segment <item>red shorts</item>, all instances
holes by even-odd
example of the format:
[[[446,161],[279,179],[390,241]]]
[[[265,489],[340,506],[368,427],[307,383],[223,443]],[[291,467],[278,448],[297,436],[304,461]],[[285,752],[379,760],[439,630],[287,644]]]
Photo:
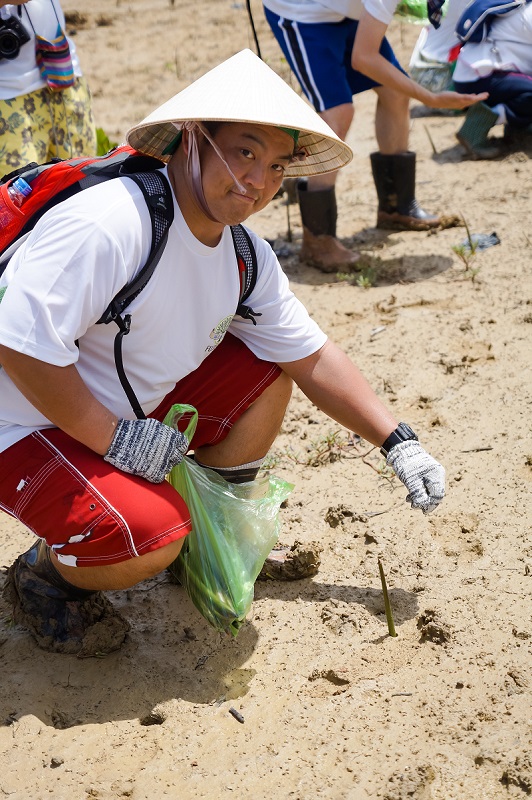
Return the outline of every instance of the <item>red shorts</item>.
[[[62,562],[75,566],[96,566],[117,563],[152,551],[187,535],[191,527],[190,515],[183,499],[168,483],[154,484],[116,469],[101,457],[60,430],[54,428],[35,432],[0,454],[0,507],[20,521],[50,545]],[[173,403],[189,403],[198,410],[198,423],[190,448],[217,443],[224,439],[237,419],[281,373],[277,365],[257,359],[247,347],[229,333],[197,370],[179,382],[151,416],[163,420]],[[186,427],[186,417],[181,423]]]

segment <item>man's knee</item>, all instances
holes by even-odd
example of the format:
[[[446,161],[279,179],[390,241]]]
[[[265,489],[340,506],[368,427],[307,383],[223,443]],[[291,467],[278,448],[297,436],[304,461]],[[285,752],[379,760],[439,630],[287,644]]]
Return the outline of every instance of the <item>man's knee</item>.
[[[354,107],[352,103],[348,103],[332,107],[320,113],[321,116],[340,138],[345,139],[348,132],[354,116]]]

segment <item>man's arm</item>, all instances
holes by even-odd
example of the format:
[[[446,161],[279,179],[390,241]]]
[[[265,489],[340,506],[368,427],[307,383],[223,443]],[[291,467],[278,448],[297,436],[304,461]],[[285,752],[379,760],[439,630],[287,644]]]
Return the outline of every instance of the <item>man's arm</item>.
[[[298,361],[280,364],[283,369],[321,410],[347,428],[355,432],[371,443],[380,447],[397,427],[396,420],[379,399],[356,367],[342,350],[328,340],[321,349],[312,355]],[[433,511],[443,499],[445,492],[445,469],[423,449],[417,440],[406,440],[395,444],[388,450],[387,461],[408,490],[407,500],[413,508],[420,508],[425,514]]]
[[[312,355],[294,362],[283,363],[279,365],[294,381],[311,401],[327,415],[374,445],[380,446],[399,423],[380,400],[356,366],[338,346],[328,340],[322,348]]]
[[[120,419],[96,399],[82,380],[75,365],[60,367],[43,362],[0,345],[0,363],[15,385],[31,404],[52,423],[70,436],[104,457],[106,461],[123,471],[146,479],[154,483],[162,482],[171,469],[181,461],[188,449],[189,443],[184,434],[152,418],[131,420]]]
[[[352,65],[354,69],[368,76],[380,84],[394,89],[432,108],[464,109],[477,102],[485,100],[488,96],[487,92],[476,94],[462,94],[457,92],[447,91],[435,93],[421,86],[407,76],[384,58],[379,51],[380,47],[388,26],[371,15],[368,11],[364,10],[358,26],[352,53]]]
[[[104,455],[108,449],[119,419],[94,397],[82,380],[75,365],[61,367],[52,365],[0,345],[0,363],[11,380],[28,401],[53,424],[100,455]]]

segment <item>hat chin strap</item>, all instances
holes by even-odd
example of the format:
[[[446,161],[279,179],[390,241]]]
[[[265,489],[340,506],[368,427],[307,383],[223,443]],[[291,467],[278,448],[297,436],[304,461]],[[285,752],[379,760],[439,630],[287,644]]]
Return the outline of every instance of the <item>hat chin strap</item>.
[[[229,166],[221,151],[205,128],[200,122],[192,121],[186,121],[178,125],[174,123],[176,128],[186,130],[188,134],[187,170],[191,178],[191,187],[193,195],[197,203],[207,218],[216,223],[221,223],[221,221],[215,218],[209,208],[203,190],[197,132],[201,132],[213,148],[216,153],[225,166],[230,176],[241,194],[246,194],[246,190],[242,183],[238,180]]]

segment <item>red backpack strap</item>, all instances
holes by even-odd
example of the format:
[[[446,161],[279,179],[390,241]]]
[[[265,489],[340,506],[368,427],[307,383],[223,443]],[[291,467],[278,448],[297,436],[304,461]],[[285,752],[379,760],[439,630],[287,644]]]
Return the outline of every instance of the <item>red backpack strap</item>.
[[[114,149],[104,156],[63,160],[55,159],[40,165],[33,162],[7,175],[0,184],[0,214],[2,221],[0,232],[0,254],[21,237],[31,230],[42,216],[51,208],[81,190],[92,184],[118,175],[121,168],[128,159],[135,155],[136,151],[127,145],[123,145]],[[22,177],[31,187],[32,191],[21,208],[16,209],[8,198],[7,190],[9,185],[17,177]]]
[[[144,413],[125,374],[122,357],[122,338],[129,332],[131,317],[123,312],[149,281],[162,255],[174,215],[173,195],[167,179],[157,168],[163,166],[160,161],[138,154],[128,146],[123,146],[102,157],[57,161],[42,165],[31,164],[16,172],[32,185],[32,192],[20,210],[9,207],[6,212],[8,227],[3,226],[0,232],[0,253],[32,228],[43,214],[52,207],[76,193],[97,183],[116,177],[128,177],[138,185],[142,192],[150,213],[152,233],[150,251],[147,261],[133,281],[122,288],[113,299],[97,323],[115,322],[119,329],[115,339],[114,350],[116,367],[121,384],[137,417],[144,418]],[[7,192],[8,183],[0,185],[0,193]],[[0,264],[0,274],[5,267],[5,262]],[[2,198],[0,194],[0,212],[2,212]]]

